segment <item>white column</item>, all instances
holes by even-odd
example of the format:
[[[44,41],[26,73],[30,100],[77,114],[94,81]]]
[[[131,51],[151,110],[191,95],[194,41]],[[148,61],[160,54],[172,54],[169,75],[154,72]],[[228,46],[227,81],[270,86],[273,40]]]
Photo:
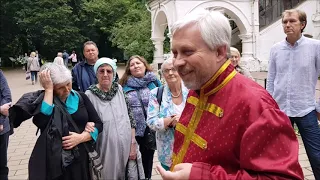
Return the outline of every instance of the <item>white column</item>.
[[[154,69],[154,70],[158,70],[158,64],[159,64],[163,63],[164,59],[163,58],[163,42],[165,38],[163,37],[152,37],[151,40],[152,40],[155,47],[154,54],[154,59],[152,65]]]
[[[251,33],[247,33],[249,34],[240,34],[239,37],[242,41],[242,55],[240,63],[243,68],[246,68],[251,71],[258,71],[260,70],[259,66],[259,62],[254,58],[253,46],[254,48],[255,42],[253,41],[253,37]]]
[[[167,37],[171,38],[170,39],[170,49],[172,46],[172,34],[169,32],[167,35]]]
[[[314,27],[313,34],[313,38],[320,40],[320,0],[319,2],[315,2],[318,3],[317,6],[317,12],[314,14],[313,14],[311,18],[313,22]]]

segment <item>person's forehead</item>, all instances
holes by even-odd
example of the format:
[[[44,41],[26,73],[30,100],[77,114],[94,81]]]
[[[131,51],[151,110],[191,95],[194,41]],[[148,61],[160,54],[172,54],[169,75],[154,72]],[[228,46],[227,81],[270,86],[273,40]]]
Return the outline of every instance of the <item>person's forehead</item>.
[[[173,67],[173,64],[171,63],[165,63],[163,66],[163,70],[169,69]]]
[[[140,59],[136,58],[135,58],[131,60],[130,63],[131,64],[138,63],[142,63],[142,61]]]
[[[202,38],[199,28],[195,25],[189,25],[185,27],[184,27],[181,29],[180,29],[174,33],[172,41],[172,46],[173,48],[182,47],[182,48],[185,47],[192,46],[192,45],[204,43],[205,44],[204,40]]]
[[[237,52],[233,51],[231,51],[231,55],[234,56],[238,56],[239,54]]]
[[[285,14],[283,19],[299,19],[299,16],[297,12],[290,12],[292,13],[287,13]]]
[[[84,49],[87,50],[97,49],[95,45],[91,44],[87,44],[89,45],[86,45]]]
[[[100,65],[98,69],[107,69],[107,70],[111,69],[112,71],[112,67],[108,64],[102,64],[101,67]]]
[[[56,84],[55,87],[58,88],[65,86],[66,86],[72,81],[69,80],[63,83]]]

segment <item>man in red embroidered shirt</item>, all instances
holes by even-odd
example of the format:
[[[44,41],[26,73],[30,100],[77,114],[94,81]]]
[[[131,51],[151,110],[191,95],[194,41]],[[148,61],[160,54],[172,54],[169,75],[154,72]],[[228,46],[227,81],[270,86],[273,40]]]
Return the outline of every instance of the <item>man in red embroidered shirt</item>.
[[[185,84],[190,90],[185,108],[176,127],[173,160],[171,171],[165,171],[161,166],[157,167],[163,179],[218,179],[222,180],[243,179],[303,179],[303,173],[298,161],[298,142],[288,118],[279,108],[268,92],[255,82],[236,72],[227,57],[231,36],[231,30],[228,19],[220,12],[201,10],[187,15],[182,19],[174,24],[171,30],[173,31],[172,51],[174,55],[174,64]]]

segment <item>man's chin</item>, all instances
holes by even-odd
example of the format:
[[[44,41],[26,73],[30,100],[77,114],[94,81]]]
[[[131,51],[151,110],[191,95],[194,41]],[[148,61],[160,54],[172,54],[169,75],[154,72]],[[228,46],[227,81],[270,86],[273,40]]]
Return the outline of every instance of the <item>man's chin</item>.
[[[198,85],[199,84],[193,81],[185,81],[183,80],[185,87],[186,87],[191,90],[199,90],[201,87]]]

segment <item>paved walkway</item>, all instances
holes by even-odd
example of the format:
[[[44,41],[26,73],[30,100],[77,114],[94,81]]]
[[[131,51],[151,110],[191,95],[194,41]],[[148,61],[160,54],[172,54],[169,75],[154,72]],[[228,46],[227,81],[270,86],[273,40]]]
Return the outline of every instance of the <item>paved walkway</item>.
[[[32,123],[32,121],[25,121],[19,128],[15,129],[15,133],[11,136],[10,136],[8,153],[9,175],[9,180],[26,180],[28,176],[28,164],[29,158],[37,138],[35,134],[36,128]],[[11,70],[4,73],[8,81],[12,93],[13,99],[14,104],[21,96],[24,93],[37,90],[40,88],[39,84],[33,86],[30,81],[26,81],[25,79],[24,70]],[[310,165],[302,142],[299,136],[299,161],[301,166],[302,166],[305,177],[306,180],[310,180],[314,179]],[[252,74],[260,85],[264,86],[264,78],[266,77],[266,73],[262,72],[257,72]],[[154,161],[153,168],[154,166],[152,180],[161,179],[161,177],[155,168],[158,163],[157,153],[155,155]],[[124,71],[124,67],[119,67],[118,72],[121,77]],[[320,91],[318,89],[317,94],[318,98],[320,94]],[[318,82],[317,87],[320,87]]]

